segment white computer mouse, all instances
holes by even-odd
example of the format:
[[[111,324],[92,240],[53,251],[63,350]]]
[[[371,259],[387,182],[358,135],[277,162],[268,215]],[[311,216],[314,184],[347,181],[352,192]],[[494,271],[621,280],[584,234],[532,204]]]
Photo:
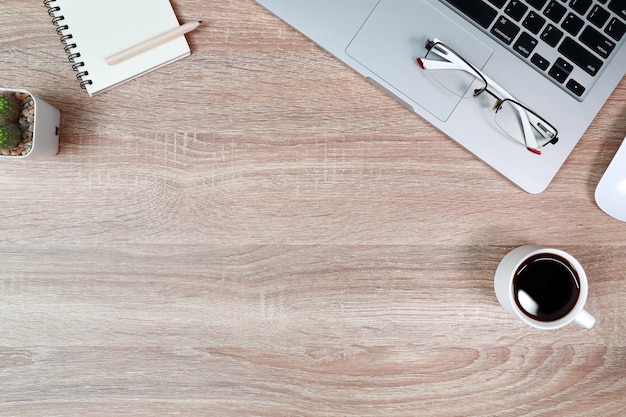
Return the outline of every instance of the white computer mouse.
[[[595,199],[598,206],[609,215],[621,221],[626,222],[626,137],[603,175],[597,186],[595,194]]]

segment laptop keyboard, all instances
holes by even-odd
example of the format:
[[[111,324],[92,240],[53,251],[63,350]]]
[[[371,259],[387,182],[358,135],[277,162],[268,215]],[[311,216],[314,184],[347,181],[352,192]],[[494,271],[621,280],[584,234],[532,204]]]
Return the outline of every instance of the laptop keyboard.
[[[577,99],[582,100],[615,52],[626,38],[626,0],[526,0],[522,1],[506,0],[440,0],[492,37],[508,47],[520,58]]]

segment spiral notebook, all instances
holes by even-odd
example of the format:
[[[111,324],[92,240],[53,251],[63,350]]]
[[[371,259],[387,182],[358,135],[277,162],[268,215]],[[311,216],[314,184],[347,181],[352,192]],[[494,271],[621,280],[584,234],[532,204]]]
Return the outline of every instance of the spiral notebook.
[[[112,67],[105,62],[105,58],[134,45],[177,27],[179,23],[169,0],[45,0],[44,2],[55,26],[82,87],[92,96],[184,57],[190,55],[190,49],[184,36],[166,43]]]

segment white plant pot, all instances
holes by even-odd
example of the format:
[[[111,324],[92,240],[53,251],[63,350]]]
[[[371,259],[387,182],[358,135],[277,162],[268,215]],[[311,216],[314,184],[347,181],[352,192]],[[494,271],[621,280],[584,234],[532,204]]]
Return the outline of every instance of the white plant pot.
[[[0,159],[35,157],[46,157],[58,154],[59,141],[60,111],[40,98],[38,98],[26,90],[22,89],[0,88],[0,93],[6,92],[27,94],[33,99],[34,105],[34,118],[32,144],[29,151],[23,155],[0,155]]]

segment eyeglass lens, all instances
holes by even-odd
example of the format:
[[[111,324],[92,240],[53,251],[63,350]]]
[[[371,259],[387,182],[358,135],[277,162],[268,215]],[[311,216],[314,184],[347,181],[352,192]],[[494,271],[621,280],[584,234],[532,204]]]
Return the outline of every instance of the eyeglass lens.
[[[473,67],[469,66],[462,69],[454,70],[435,70],[427,72],[429,76],[448,91],[459,97],[468,98],[473,96],[475,90],[482,90],[486,88],[486,84],[480,75],[474,71]],[[430,49],[425,57],[429,59],[438,60],[444,60]]]
[[[530,129],[538,144],[541,145],[554,138],[557,133],[547,122],[533,113],[528,111],[523,107],[512,101],[504,101],[495,113],[495,121],[502,131],[503,131],[513,139],[524,144],[525,140],[523,121],[524,119],[529,123]]]

